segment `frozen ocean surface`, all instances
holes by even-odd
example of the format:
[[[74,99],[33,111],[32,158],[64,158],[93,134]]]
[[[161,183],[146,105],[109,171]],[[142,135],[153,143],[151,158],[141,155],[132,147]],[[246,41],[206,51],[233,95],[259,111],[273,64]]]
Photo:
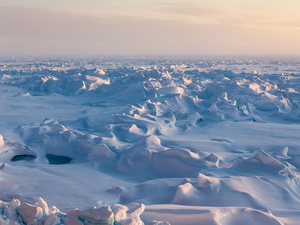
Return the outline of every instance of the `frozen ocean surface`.
[[[286,57],[244,57],[176,58],[172,57],[124,58],[7,58],[0,59],[0,224],[42,224],[53,225],[57,224],[78,225],[82,224],[161,225],[231,225],[276,224],[297,225],[300,219],[300,58]]]

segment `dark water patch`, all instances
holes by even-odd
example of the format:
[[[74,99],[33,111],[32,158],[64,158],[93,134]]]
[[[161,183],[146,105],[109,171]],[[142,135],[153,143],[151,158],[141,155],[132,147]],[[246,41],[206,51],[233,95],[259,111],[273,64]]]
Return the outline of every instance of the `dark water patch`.
[[[16,155],[11,158],[11,161],[23,161],[21,160],[26,161],[33,161],[36,157],[37,159],[37,157],[33,155],[29,155],[23,154],[21,155]]]
[[[215,138],[213,139],[209,139],[212,141],[219,142],[232,143],[232,142],[226,139],[219,139]]]
[[[72,158],[65,156],[60,155],[46,154],[46,157],[50,165],[51,164],[67,164],[71,162],[72,160]]]

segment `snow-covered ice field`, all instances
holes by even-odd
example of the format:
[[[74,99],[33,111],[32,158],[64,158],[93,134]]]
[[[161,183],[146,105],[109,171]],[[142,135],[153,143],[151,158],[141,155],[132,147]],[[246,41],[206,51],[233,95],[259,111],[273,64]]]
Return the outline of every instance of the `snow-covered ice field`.
[[[294,225],[299,224],[300,216],[300,58],[237,57],[225,58],[135,58],[121,58],[87,58],[83,59],[67,58],[0,58],[0,200],[0,224],[61,224],[78,225],[82,224],[161,225],[267,225],[279,224]]]

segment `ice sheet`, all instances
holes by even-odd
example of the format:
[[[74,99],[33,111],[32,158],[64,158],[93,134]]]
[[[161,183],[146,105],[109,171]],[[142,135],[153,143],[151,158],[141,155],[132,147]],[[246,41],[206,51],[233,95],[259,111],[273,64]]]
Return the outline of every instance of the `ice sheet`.
[[[61,58],[2,58],[0,62],[0,162],[0,192],[2,221],[28,224],[48,221],[49,224],[80,224],[97,223],[105,219],[107,224],[114,220],[122,224],[172,224],[177,225],[198,224],[231,224],[297,224],[299,220],[300,197],[299,180],[300,154],[300,112],[299,108],[300,98],[300,60],[296,58],[233,57],[229,58],[153,58]],[[45,204],[58,207],[57,211],[45,215]]]

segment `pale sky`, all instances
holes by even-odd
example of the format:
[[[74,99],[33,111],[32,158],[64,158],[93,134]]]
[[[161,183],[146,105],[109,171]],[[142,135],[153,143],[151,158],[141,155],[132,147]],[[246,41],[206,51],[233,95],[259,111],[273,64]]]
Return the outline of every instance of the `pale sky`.
[[[300,55],[300,0],[192,0],[188,1],[178,0],[44,0],[0,0],[0,55],[207,55],[224,54],[229,55],[244,54],[259,55],[263,54],[270,55]]]

